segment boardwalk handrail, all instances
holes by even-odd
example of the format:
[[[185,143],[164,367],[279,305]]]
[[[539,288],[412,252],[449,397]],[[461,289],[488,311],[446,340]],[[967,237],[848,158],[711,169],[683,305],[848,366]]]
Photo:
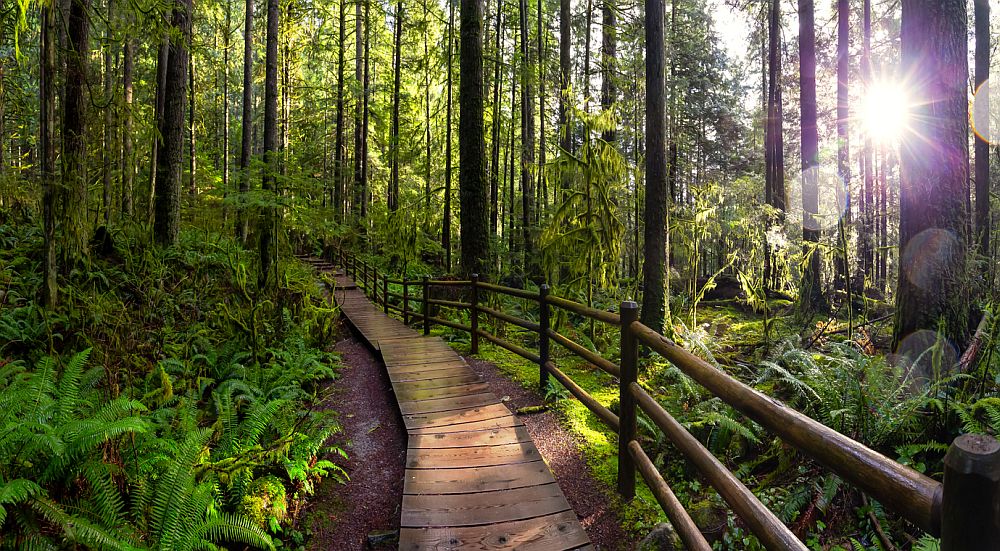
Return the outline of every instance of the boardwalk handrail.
[[[405,323],[420,319],[426,334],[434,323],[470,333],[472,354],[478,354],[480,337],[539,365],[539,383],[543,388],[550,375],[619,436],[618,490],[626,500],[633,498],[637,469],[689,549],[708,549],[705,539],[692,531],[693,523],[636,438],[636,413],[641,410],[698,469],[768,549],[803,550],[804,546],[748,489],[637,382],[638,349],[641,344],[660,355],[715,396],[777,435],[780,439],[883,504],[886,508],[931,534],[942,538],[942,550],[979,549],[1000,537],[1000,515],[992,503],[1000,503],[1000,442],[991,436],[963,435],[953,441],[946,457],[943,484],[885,456],[762,393],[727,374],[638,321],[638,308],[634,302],[622,302],[619,313],[603,311],[549,293],[547,284],[540,287],[539,293],[483,282],[474,274],[470,280],[392,280],[382,273],[380,294],[378,270],[341,249],[334,254],[348,275],[361,276],[360,286],[387,310],[400,311]],[[550,328],[549,308],[553,306],[619,328],[621,339],[620,366]],[[620,415],[615,415],[558,368],[548,352],[550,341],[619,379]],[[480,304],[479,291],[495,292],[538,304],[538,324]],[[539,336],[538,353],[507,341],[479,327],[479,314],[523,328]],[[468,326],[428,314],[431,305],[468,311],[470,322]],[[469,289],[470,302],[432,298],[431,287],[447,286]],[[401,285],[402,293],[389,292],[389,284]],[[408,288],[420,287],[421,295],[409,295]],[[409,309],[410,302],[421,303],[421,311]],[[392,298],[400,298],[402,305],[392,304]]]

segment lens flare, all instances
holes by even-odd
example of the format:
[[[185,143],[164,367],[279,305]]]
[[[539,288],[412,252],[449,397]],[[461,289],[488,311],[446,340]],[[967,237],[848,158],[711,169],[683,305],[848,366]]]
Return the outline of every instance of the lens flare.
[[[861,119],[867,135],[877,142],[888,143],[899,139],[908,126],[910,102],[909,96],[903,88],[897,84],[883,81],[873,83],[862,100]]]
[[[983,82],[977,90],[970,104],[970,122],[972,130],[979,138],[993,145],[1000,145],[1000,97],[998,97],[998,87],[991,87],[988,80]]]

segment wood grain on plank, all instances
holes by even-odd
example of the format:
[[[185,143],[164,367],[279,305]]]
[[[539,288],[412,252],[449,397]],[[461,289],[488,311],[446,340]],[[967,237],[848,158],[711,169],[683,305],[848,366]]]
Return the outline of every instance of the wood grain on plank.
[[[483,430],[428,434],[412,434],[408,439],[408,448],[461,448],[465,447],[515,444],[527,442],[531,442],[531,438],[524,426],[494,428]]]
[[[403,495],[401,526],[405,527],[436,526],[472,526],[521,520],[563,512],[571,509],[558,485],[553,483],[544,485],[508,490],[472,494],[418,495]]]
[[[452,551],[457,550],[480,551],[495,551],[501,549],[516,549],[520,551],[566,551],[588,544],[589,540],[572,510],[521,521],[473,527],[421,528],[402,528],[400,532],[399,551]]]
[[[482,467],[443,469],[407,469],[404,484],[404,494],[453,494],[505,490],[553,483],[554,480],[544,461],[540,460],[512,465],[499,465]]]
[[[512,444],[458,448],[412,448],[407,450],[406,469],[440,469],[520,464],[539,460],[541,457],[536,447],[530,442]]]

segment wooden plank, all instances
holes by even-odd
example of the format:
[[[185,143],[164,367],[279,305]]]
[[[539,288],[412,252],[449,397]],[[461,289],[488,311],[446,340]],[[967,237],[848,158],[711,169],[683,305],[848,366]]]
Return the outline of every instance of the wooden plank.
[[[461,448],[465,447],[514,444],[531,442],[531,438],[524,426],[514,427],[495,428],[484,430],[468,431],[449,433],[421,434],[415,434],[408,436],[408,448]]]
[[[426,353],[417,352],[404,356],[385,358],[386,364],[392,367],[396,367],[410,365],[415,365],[448,361],[452,360],[465,363],[461,357],[453,351],[432,352]]]
[[[488,420],[511,415],[510,411],[501,404],[489,405],[451,411],[403,415],[404,424],[408,428],[426,428]]]
[[[468,365],[456,358],[456,359],[423,364],[415,364],[399,366],[392,365],[386,367],[388,373],[392,375],[403,375],[409,373],[422,373],[430,371],[435,371],[447,369],[458,369],[472,372]]]
[[[568,511],[526,520],[484,526],[461,528],[452,527],[440,528],[404,528],[400,530],[399,551],[453,551],[457,550],[478,551],[495,551],[501,549],[516,549],[520,551],[565,551],[578,548],[588,543],[589,539],[573,512]]]
[[[554,479],[543,460],[518,464],[468,468],[442,469],[407,469],[404,485],[404,494],[455,494],[507,490],[553,483]]]
[[[449,378],[462,376],[472,373],[467,367],[461,366],[454,366],[441,369],[437,369],[420,371],[412,371],[399,373],[389,372],[389,378],[393,383],[415,381],[430,380],[440,378]]]
[[[541,457],[536,447],[530,442],[504,445],[432,449],[427,448],[407,449],[406,469],[444,469],[521,464],[539,460]]]
[[[490,385],[484,382],[477,382],[470,384],[465,384],[427,389],[396,389],[396,396],[398,401],[410,401],[431,400],[445,398],[462,396],[481,393],[489,391]]]
[[[403,495],[401,527],[437,527],[468,526],[524,520],[571,510],[558,485],[553,483],[545,485],[501,491],[470,494],[440,495]]]
[[[401,381],[392,385],[397,393],[446,388],[458,385],[483,382],[481,377],[470,371],[462,375],[423,380]]]
[[[491,391],[486,393],[472,394],[428,400],[414,401],[399,401],[399,407],[402,414],[404,415],[450,411],[472,407],[485,406],[499,403],[498,399]]]
[[[408,428],[408,433],[410,436],[417,435],[451,433],[514,427],[523,426],[523,422],[513,415],[488,420],[434,427],[416,427]]]

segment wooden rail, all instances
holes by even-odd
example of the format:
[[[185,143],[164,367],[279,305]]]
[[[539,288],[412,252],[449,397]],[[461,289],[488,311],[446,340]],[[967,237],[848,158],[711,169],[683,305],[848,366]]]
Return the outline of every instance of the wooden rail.
[[[717,397],[775,434],[789,445],[874,498],[891,511],[942,540],[942,551],[1000,550],[1000,441],[988,435],[962,435],[953,441],[946,456],[944,482],[938,482],[871,449],[735,379],[638,321],[638,307],[633,301],[622,302],[619,313],[603,311],[549,294],[548,285],[542,285],[537,293],[481,281],[476,274],[468,281],[391,279],[381,273],[383,309],[400,311],[405,323],[419,319],[426,334],[434,323],[470,333],[472,354],[478,354],[480,337],[539,365],[539,386],[543,388],[551,375],[613,431],[619,435],[618,492],[626,499],[634,498],[636,473],[640,474],[690,550],[710,548],[636,438],[636,415],[641,410],[721,494],[735,513],[769,550],[806,550],[805,546],[775,515],[637,382],[639,347],[644,346],[660,355]],[[550,325],[552,306],[618,328],[622,340],[620,365],[586,348],[554,330]],[[571,353],[619,379],[620,415],[615,415],[558,368],[550,356],[550,341],[554,341]],[[537,354],[479,328],[479,314],[537,333],[539,341]],[[481,304],[480,292],[491,292],[529,301],[538,305],[538,324]],[[361,274],[359,285],[378,300],[378,269],[339,249],[340,264],[349,274]],[[429,315],[429,305],[466,311],[471,322],[467,325]],[[448,286],[467,290],[468,302],[432,298],[431,288]],[[402,286],[402,293],[389,292],[389,284]],[[421,295],[409,295],[408,288],[420,287]],[[409,310],[412,302],[421,303],[421,311]],[[390,304],[393,298],[399,299],[402,305]]]

